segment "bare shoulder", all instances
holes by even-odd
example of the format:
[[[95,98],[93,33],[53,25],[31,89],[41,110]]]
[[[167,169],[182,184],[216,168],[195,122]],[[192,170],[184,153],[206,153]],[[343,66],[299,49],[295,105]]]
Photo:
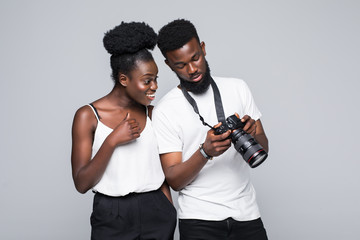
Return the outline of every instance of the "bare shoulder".
[[[89,105],[85,105],[81,107],[76,111],[74,118],[76,119],[83,120],[88,120],[92,118],[93,118],[94,114],[93,111]]]
[[[76,111],[73,122],[73,127],[82,127],[80,126],[91,128],[95,128],[97,124],[97,120],[93,111],[90,106],[86,105],[85,105],[81,107]]]

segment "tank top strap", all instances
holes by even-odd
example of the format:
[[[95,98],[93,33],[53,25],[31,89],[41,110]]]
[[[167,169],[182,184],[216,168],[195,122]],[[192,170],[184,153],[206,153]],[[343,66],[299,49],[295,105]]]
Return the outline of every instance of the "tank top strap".
[[[98,121],[100,121],[100,117],[97,111],[97,110],[91,102],[90,104],[87,105],[90,106],[94,113]]]
[[[152,118],[152,111],[154,107],[153,105],[148,105],[146,108],[146,114],[151,120]]]

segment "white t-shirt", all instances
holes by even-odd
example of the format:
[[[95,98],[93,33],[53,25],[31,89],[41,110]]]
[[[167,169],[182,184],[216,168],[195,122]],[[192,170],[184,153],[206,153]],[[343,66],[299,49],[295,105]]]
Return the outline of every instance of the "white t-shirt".
[[[232,145],[225,153],[208,161],[194,180],[179,192],[179,209],[178,214],[180,219],[222,220],[231,217],[239,221],[252,220],[261,217],[256,201],[255,191],[250,181],[249,167]],[[203,125],[191,106],[187,101],[180,89],[176,87],[166,94],[159,102],[153,111],[153,126],[157,136],[160,154],[172,152],[182,152],[183,161],[188,160],[204,141],[209,127]],[[232,78],[225,78],[213,77],[221,94],[225,117],[238,113],[241,117],[247,114],[256,120],[260,118],[261,114],[256,106],[251,93],[247,85],[243,80]],[[211,85],[206,93],[196,95],[189,93],[195,99],[200,113],[206,122],[212,126],[218,123],[214,102],[213,91]]]

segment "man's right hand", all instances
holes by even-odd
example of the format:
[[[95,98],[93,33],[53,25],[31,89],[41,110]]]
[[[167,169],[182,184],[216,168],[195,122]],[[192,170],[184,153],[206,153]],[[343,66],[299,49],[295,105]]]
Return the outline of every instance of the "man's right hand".
[[[208,161],[209,160],[205,159],[198,148],[191,157],[185,161],[182,161],[182,152],[171,152],[159,155],[161,160],[163,169],[168,183],[174,191],[179,191],[191,183]],[[203,147],[206,154],[210,156],[218,156],[225,152],[231,145],[231,139],[228,138],[231,132],[230,130],[220,135],[215,135],[213,128],[207,132],[207,135]],[[218,124],[213,127],[218,127],[221,123]]]
[[[205,141],[203,145],[203,148],[206,154],[213,157],[218,156],[225,152],[231,145],[231,139],[227,137],[231,134],[231,130],[226,131],[225,133],[219,135],[215,135],[214,131],[215,130],[211,129],[207,132],[207,135]],[[213,127],[215,128],[219,127],[219,126],[223,123],[218,123],[218,124]]]

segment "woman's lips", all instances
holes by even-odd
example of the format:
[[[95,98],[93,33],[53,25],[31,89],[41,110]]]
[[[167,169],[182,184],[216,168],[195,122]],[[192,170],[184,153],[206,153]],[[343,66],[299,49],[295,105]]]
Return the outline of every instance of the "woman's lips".
[[[152,94],[146,94],[147,98],[151,100],[151,101],[155,99],[155,93],[150,93]]]

